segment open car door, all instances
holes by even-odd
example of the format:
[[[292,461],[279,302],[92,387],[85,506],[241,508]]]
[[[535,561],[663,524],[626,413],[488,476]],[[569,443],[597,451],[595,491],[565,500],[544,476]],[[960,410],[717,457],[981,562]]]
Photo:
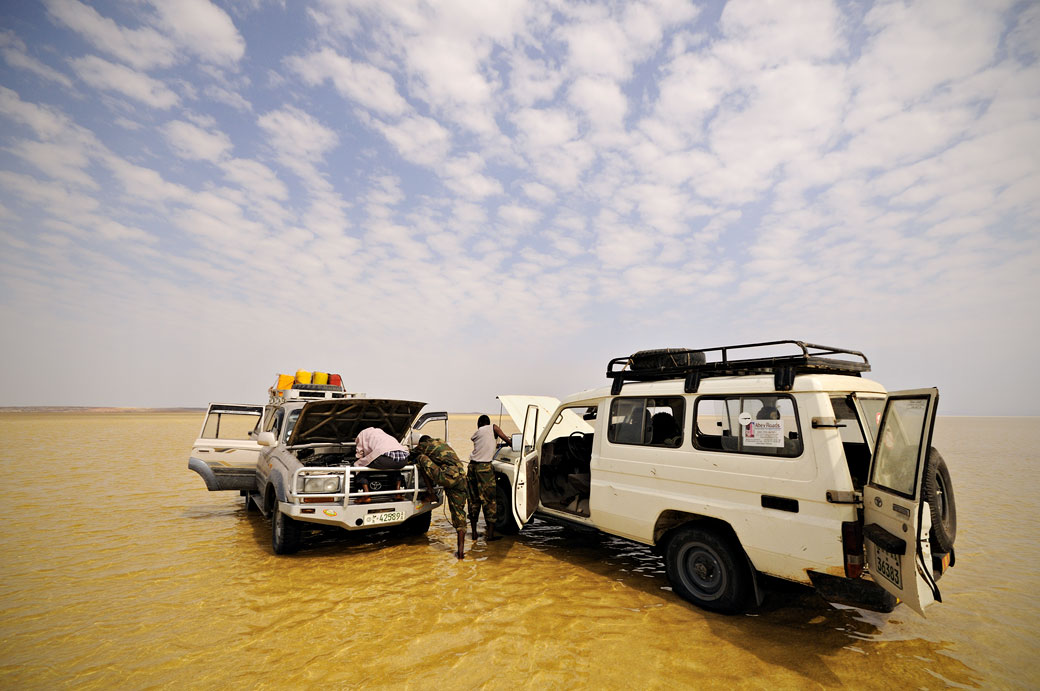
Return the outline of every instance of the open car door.
[[[515,513],[522,526],[530,520],[538,506],[540,493],[540,454],[537,444],[538,438],[548,423],[549,415],[546,411],[546,407],[549,403],[545,397],[530,397],[541,399],[527,401],[526,410],[523,416],[521,451],[516,463],[514,498]],[[517,421],[519,411],[515,410],[518,397],[509,397],[513,406],[506,406],[514,420]]]
[[[264,405],[242,404],[222,404],[212,403],[208,408],[202,429],[192,448],[188,467],[202,476],[209,490],[255,490],[255,474],[260,447],[251,434],[257,429],[264,412]]]
[[[925,466],[931,441],[939,392],[935,388],[895,392],[889,395],[880,419],[868,482],[863,491],[864,515],[864,534],[868,568],[875,582],[922,615],[926,606],[941,599],[932,574],[930,548],[928,544],[929,514],[923,508]]]
[[[447,434],[448,412],[428,412],[422,414],[412,425],[403,443],[409,450],[413,449],[421,437],[427,435],[447,441]]]

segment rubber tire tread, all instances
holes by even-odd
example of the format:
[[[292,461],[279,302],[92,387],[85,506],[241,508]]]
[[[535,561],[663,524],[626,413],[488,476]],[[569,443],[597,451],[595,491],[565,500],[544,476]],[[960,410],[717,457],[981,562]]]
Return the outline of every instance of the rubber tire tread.
[[[951,477],[945,461],[937,449],[931,447],[927,456],[924,483],[924,500],[928,502],[932,523],[929,537],[933,552],[944,553],[952,551],[955,542],[957,526],[956,515],[956,507]],[[947,509],[945,520],[942,515],[940,503],[936,499],[940,484],[945,490],[943,499]]]
[[[281,555],[292,554],[298,551],[302,540],[302,528],[299,522],[284,514],[275,506],[272,518],[272,548],[275,554]],[[280,520],[283,525],[282,538],[279,542],[277,524]]]
[[[426,511],[428,512],[411,517],[402,523],[398,528],[400,534],[408,536],[420,536],[426,534],[430,528],[433,511]]]
[[[704,609],[726,614],[736,614],[747,610],[753,599],[750,565],[735,539],[715,529],[687,525],[678,529],[668,541],[665,553],[666,573],[674,591],[685,599]],[[713,550],[718,557],[719,565],[726,570],[727,583],[722,595],[715,600],[705,600],[686,587],[681,577],[679,559],[683,545],[693,542],[701,544]]]
[[[516,522],[512,510],[512,499],[509,492],[510,486],[509,482],[500,474],[496,476],[496,501],[498,512],[496,517],[495,528],[497,533],[505,535],[515,535],[519,533],[522,528]]]

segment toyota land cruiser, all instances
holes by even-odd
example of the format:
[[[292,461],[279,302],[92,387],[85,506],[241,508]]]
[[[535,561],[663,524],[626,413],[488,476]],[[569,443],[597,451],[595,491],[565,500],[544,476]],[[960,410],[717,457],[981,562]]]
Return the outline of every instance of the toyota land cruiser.
[[[664,557],[667,575],[676,593],[705,609],[736,613],[761,600],[760,574],[812,585],[827,599],[890,612],[899,599],[923,615],[925,606],[942,599],[936,582],[953,563],[956,520],[949,470],[930,442],[939,395],[936,389],[892,392],[860,375],[870,369],[867,357],[857,351],[794,341],[778,341],[693,350],[663,349],[612,359],[606,368],[611,387],[576,394],[561,402],[551,397],[499,396],[521,432],[495,462],[501,504],[499,530],[517,532],[536,513],[549,520],[598,530],[652,546]]]

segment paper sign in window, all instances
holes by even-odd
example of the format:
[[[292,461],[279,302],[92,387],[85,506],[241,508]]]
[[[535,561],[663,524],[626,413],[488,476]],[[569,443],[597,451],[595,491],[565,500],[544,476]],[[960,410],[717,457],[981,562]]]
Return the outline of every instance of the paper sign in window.
[[[757,447],[784,448],[784,420],[752,420],[742,428],[743,447]]]

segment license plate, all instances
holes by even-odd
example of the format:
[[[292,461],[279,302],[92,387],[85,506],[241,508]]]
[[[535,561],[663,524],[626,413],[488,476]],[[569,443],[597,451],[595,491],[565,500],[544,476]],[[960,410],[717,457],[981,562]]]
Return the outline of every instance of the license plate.
[[[888,552],[875,545],[875,567],[876,572],[894,584],[898,589],[902,590],[901,566],[899,556]]]
[[[364,517],[364,524],[367,525],[387,523],[398,522],[405,518],[403,511],[392,511],[373,514],[369,514]]]

